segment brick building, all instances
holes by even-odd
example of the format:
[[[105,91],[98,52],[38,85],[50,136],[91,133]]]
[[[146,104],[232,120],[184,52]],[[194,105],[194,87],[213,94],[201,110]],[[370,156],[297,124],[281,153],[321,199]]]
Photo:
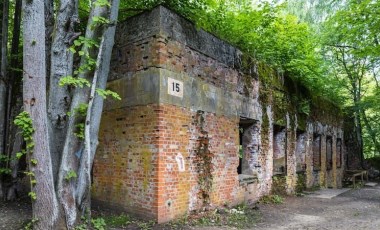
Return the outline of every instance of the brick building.
[[[160,5],[151,11],[136,16],[118,25],[109,79],[109,87],[120,94],[122,101],[107,101],[103,115],[100,133],[100,143],[93,168],[93,198],[97,203],[121,209],[160,222],[165,222],[202,208],[255,202],[262,196],[270,193],[275,185],[287,193],[295,193],[297,186],[340,187],[344,168],[343,120],[338,109],[329,102],[312,96],[305,87],[285,76],[279,76],[263,64],[251,59],[229,44],[206,32],[198,29],[190,22]]]

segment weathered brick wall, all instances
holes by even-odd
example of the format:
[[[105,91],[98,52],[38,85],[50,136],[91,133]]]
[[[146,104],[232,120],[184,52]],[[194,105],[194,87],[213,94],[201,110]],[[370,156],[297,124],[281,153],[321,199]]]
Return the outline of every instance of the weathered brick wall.
[[[158,186],[159,175],[157,173],[159,170],[159,160],[158,156],[159,150],[158,140],[160,136],[159,129],[159,118],[160,108],[156,105],[128,107],[104,112],[102,119],[99,136],[101,137],[93,169],[94,180],[92,185],[93,197],[97,200],[105,202],[109,205],[140,215],[147,218],[156,218],[157,212],[157,199],[156,197]]]
[[[325,166],[326,153],[325,142],[326,135],[333,136],[333,158],[336,158],[335,139],[342,136],[341,128],[336,120],[322,120],[317,112],[305,122],[294,108],[281,79],[274,77],[277,88],[263,97],[264,90],[258,78],[244,73],[239,50],[196,27],[185,19],[162,7],[158,8],[135,17],[119,25],[112,57],[109,87],[120,94],[122,101],[106,101],[100,133],[100,143],[94,166],[93,198],[100,204],[116,207],[141,216],[161,222],[168,221],[195,210],[225,205],[233,205],[243,202],[252,203],[272,191],[272,176],[279,166],[274,156],[282,148],[280,166],[284,166],[283,174],[286,178],[285,192],[294,193],[297,183],[297,166],[301,157],[305,165],[306,185],[310,187],[317,185],[339,187],[342,168],[337,170],[335,163],[328,173]],[[313,170],[312,147],[314,133],[320,133],[322,138],[321,171]],[[283,140],[277,141],[279,146],[274,147],[276,130],[274,126],[283,128]],[[181,82],[181,92],[172,95],[170,82]],[[242,172],[238,173],[240,144],[243,149],[241,162]],[[305,137],[299,138],[300,132]]]

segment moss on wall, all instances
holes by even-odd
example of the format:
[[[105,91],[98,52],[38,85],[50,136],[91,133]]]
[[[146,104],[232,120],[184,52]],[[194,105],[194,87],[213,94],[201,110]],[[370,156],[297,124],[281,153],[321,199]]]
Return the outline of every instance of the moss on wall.
[[[286,176],[282,175],[277,175],[272,177],[272,182],[273,180],[272,189],[271,193],[277,195],[285,195],[287,194],[286,187],[287,187]]]
[[[306,191],[306,174],[304,173],[298,173],[297,176],[296,191],[295,189],[296,193],[302,193],[305,189]]]

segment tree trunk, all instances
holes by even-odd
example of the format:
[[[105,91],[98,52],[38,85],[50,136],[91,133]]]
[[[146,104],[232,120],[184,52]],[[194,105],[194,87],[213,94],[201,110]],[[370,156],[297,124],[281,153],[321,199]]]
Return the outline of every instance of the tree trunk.
[[[58,203],[55,194],[52,172],[51,158],[49,148],[46,103],[46,77],[45,54],[45,33],[41,33],[41,28],[45,28],[44,5],[44,1],[35,1],[23,0],[23,71],[23,98],[25,111],[29,113],[31,119],[32,119],[34,131],[33,136],[34,146],[33,153],[28,158],[32,158],[37,160],[37,166],[29,162],[29,170],[34,173],[34,177],[37,182],[32,188],[32,192],[38,195],[36,199],[32,202],[33,214],[33,219],[37,220],[33,229],[53,229],[58,216]]]
[[[7,110],[7,61],[8,27],[9,22],[8,18],[9,14],[9,0],[3,0],[2,19],[2,26],[1,30],[2,34],[1,39],[1,55],[0,78],[0,154],[4,154],[5,152],[6,129],[7,125],[7,120],[6,118]],[[2,174],[0,175],[0,199],[4,198]]]
[[[67,86],[59,87],[59,82],[62,77],[72,75],[73,69],[73,53],[68,50],[76,36],[78,35],[74,30],[75,24],[79,22],[78,15],[78,8],[77,1],[71,0],[62,0],[60,3],[59,10],[57,16],[51,51],[51,71],[49,89],[48,112],[49,122],[50,144],[53,168],[53,176],[56,183],[57,180],[59,167],[60,165],[61,155],[66,134],[68,117],[66,116],[70,106],[71,97]]]
[[[110,63],[116,27],[116,23],[118,15],[119,0],[113,0],[111,6],[110,21],[112,24],[105,30],[99,50],[97,61],[97,68],[94,75],[87,114],[85,124],[85,150],[82,156],[78,173],[77,196],[78,206],[90,208],[91,198],[90,188],[91,184],[91,170],[98,142],[98,135],[101,116],[103,108],[103,98],[95,93],[95,89],[105,89],[108,77]]]
[[[69,118],[67,129],[66,137],[63,149],[61,164],[58,174],[58,185],[57,189],[60,202],[64,210],[66,218],[66,221],[68,228],[72,228],[77,221],[79,211],[83,216],[86,211],[90,212],[90,210],[81,210],[76,199],[76,184],[73,179],[67,180],[66,177],[71,171],[78,173],[79,164],[79,160],[83,152],[83,141],[74,134],[77,130],[77,125],[85,121],[82,117],[75,113],[75,109],[79,107],[82,104],[87,104],[89,100],[89,96],[90,92],[88,88],[75,88],[70,109],[72,114]],[[85,36],[88,39],[97,40],[102,36],[103,28],[101,27],[92,28],[93,22],[93,17],[104,17],[107,13],[107,7],[101,7],[96,5],[93,1]],[[94,46],[91,48],[84,44],[82,51],[89,54],[91,58],[96,58],[97,50]],[[92,71],[86,71],[78,76],[92,82]],[[80,66],[87,64],[87,58],[85,54],[81,59]]]
[[[16,0],[14,15],[13,31],[12,34],[13,35],[10,56],[10,66],[13,68],[9,71],[8,92],[8,108],[7,121],[8,119],[7,130],[8,130],[6,140],[6,148],[7,155],[11,158],[9,167],[11,170],[11,182],[7,195],[7,200],[11,200],[15,199],[17,183],[18,162],[15,158],[15,154],[21,149],[22,141],[23,140],[19,141],[20,135],[16,136],[17,128],[12,121],[20,113],[22,105],[22,90],[21,92],[22,82],[21,74],[14,69],[19,69],[23,67],[20,63],[21,60],[18,58],[20,39],[21,11],[22,1],[20,0]]]
[[[51,57],[50,59],[51,51],[52,41],[51,37],[53,32],[54,26],[54,3],[53,5],[54,0],[44,0],[44,7],[45,27],[45,62],[47,83],[49,83],[50,79],[50,71]]]
[[[361,85],[356,83],[358,82],[356,81],[355,80],[353,84],[352,82],[353,99],[354,109],[355,131],[358,143],[360,147],[359,158],[361,162],[362,167],[364,166],[364,162],[363,143],[363,139],[362,135],[363,133],[362,128],[360,107],[361,97],[360,91]]]
[[[17,177],[18,171],[18,167],[19,161],[17,157],[16,156],[17,153],[21,151],[22,142],[23,142],[22,136],[20,130],[16,129],[14,131],[14,135],[11,135],[16,138],[14,138],[14,142],[12,150],[10,163],[11,175],[11,182],[9,188],[8,186],[7,195],[7,201],[11,201],[16,199],[17,188],[18,182],[18,175]]]

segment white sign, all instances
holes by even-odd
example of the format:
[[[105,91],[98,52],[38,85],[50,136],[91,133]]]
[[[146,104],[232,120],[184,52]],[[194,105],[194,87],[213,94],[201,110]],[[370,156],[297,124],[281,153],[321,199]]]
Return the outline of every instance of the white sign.
[[[181,153],[178,153],[176,157],[176,159],[178,166],[179,172],[184,172],[185,170],[185,164],[184,159]]]
[[[176,96],[182,98],[183,96],[183,83],[184,82],[180,81],[170,78],[168,78],[168,94],[171,95]]]

